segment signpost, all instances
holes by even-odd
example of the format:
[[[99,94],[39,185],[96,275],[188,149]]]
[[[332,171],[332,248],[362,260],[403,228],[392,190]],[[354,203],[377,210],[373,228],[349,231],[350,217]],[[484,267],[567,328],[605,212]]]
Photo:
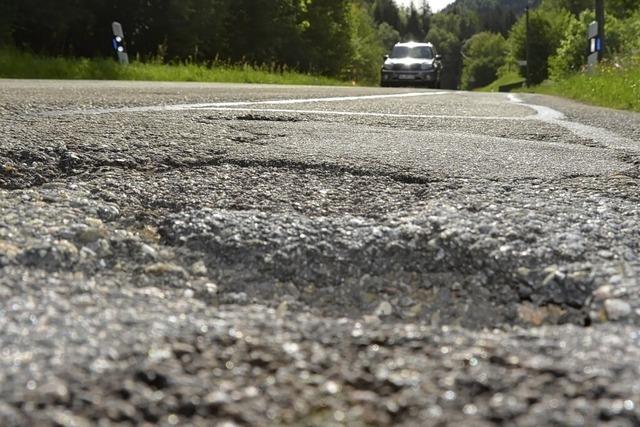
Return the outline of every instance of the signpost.
[[[588,69],[591,71],[598,62],[600,53],[602,46],[601,40],[598,34],[598,24],[595,20],[589,24],[587,33],[589,46],[588,47],[588,55],[587,59]]]
[[[595,9],[595,19],[597,23],[597,33],[599,41],[598,56],[598,61],[602,60],[604,56],[605,32],[605,13],[604,0],[596,0],[594,5]]]
[[[587,33],[588,39],[588,53],[587,62],[589,71],[593,70],[594,66],[603,59],[604,55],[605,33],[605,15],[604,0],[595,0],[594,6],[595,8],[595,18],[597,19],[589,24]]]
[[[126,65],[129,63],[128,55],[126,51],[124,40],[124,34],[122,26],[119,22],[113,22],[112,25],[113,37],[112,44],[117,56],[120,63]]]

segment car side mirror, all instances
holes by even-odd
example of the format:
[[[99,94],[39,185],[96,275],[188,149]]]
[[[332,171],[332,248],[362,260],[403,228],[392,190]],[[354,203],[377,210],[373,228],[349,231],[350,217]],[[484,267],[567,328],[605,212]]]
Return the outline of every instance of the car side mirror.
[[[387,61],[385,60],[389,59],[389,56],[390,55],[386,54],[383,56],[383,60]]]
[[[436,54],[435,57],[436,60],[441,60],[443,59],[442,55],[438,54]]]

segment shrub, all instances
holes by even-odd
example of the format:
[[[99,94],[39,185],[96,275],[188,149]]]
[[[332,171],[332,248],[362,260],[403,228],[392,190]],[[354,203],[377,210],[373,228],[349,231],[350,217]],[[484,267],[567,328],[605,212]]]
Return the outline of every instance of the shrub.
[[[472,89],[479,87],[486,86],[497,78],[498,69],[505,64],[505,60],[507,52],[507,46],[506,41],[502,35],[488,32],[482,32],[473,36],[465,43],[463,48],[464,56],[464,65],[462,77],[462,87],[465,89]]]
[[[586,35],[588,24],[596,18],[592,10],[584,10],[577,19],[571,18],[559,47],[556,52],[549,60],[549,73],[552,80],[560,80],[578,71],[586,64],[588,43]],[[626,20],[621,20],[612,15],[606,15],[605,42],[605,56],[611,58],[633,55],[640,47],[640,10]]]
[[[549,57],[556,53],[563,38],[565,29],[571,21],[571,14],[565,10],[551,10],[537,9],[530,12],[530,39],[529,44],[530,48],[529,69],[532,84],[542,83],[548,76],[548,67]],[[522,60],[526,59],[526,29],[525,18],[524,14],[512,28],[509,35],[509,43],[510,53],[514,59]],[[520,73],[524,75],[524,69]]]
[[[552,80],[559,80],[566,77],[572,73],[579,71],[584,64],[586,64],[587,47],[586,29],[589,23],[594,20],[594,12],[590,10],[585,10],[580,15],[578,19],[571,17],[565,31],[564,36],[555,54],[549,60],[549,74]]]

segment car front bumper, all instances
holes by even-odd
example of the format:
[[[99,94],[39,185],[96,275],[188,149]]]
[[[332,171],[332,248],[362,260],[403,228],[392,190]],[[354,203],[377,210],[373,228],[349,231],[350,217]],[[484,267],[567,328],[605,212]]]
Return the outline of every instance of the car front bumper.
[[[381,70],[381,82],[388,84],[433,84],[437,79],[437,70],[420,71],[388,70]]]

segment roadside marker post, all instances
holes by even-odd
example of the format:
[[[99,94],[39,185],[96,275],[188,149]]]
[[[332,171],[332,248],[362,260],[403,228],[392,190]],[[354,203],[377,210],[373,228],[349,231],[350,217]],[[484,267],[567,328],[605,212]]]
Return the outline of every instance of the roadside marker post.
[[[588,70],[592,71],[597,63],[603,60],[604,56],[605,32],[605,9],[604,0],[594,0],[595,20],[589,24],[587,32],[588,42],[588,53],[587,62]]]
[[[598,61],[602,61],[604,58],[605,32],[605,0],[595,0],[594,4],[595,14],[595,22],[597,22],[598,49]]]
[[[129,60],[128,55],[126,51],[124,39],[124,34],[122,26],[119,22],[114,21],[112,24],[112,28],[113,34],[112,44],[118,58],[120,64],[124,64],[125,65],[129,64]]]
[[[594,21],[589,24],[587,33],[588,41],[588,53],[587,60],[588,70],[592,71],[595,65],[598,63],[602,46],[601,40],[598,33],[598,22]]]

